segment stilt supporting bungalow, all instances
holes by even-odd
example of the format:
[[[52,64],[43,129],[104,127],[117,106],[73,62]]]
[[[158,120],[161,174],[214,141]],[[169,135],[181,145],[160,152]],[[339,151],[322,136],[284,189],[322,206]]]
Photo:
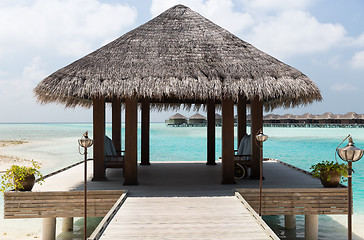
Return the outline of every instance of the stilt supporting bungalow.
[[[115,149],[118,155],[122,154],[121,153],[121,103],[120,99],[115,98],[112,102],[112,139],[114,146]]]
[[[215,104],[214,100],[210,99],[209,99],[207,103],[207,161],[206,165],[216,165],[215,158],[216,158],[215,153]]]
[[[284,217],[285,221],[284,219],[285,223],[285,228],[288,229],[296,229],[296,216],[294,215],[285,215]]]
[[[143,98],[141,106],[141,110],[142,108],[141,115],[141,161],[140,165],[150,165],[150,150],[149,152],[150,146],[149,147],[150,141],[150,105],[148,100]]]
[[[73,231],[73,222],[74,218],[72,217],[66,217],[62,219],[62,232]]]
[[[314,215],[313,214],[309,215],[305,215],[305,239],[308,240],[317,240],[318,238],[318,215]]]
[[[105,174],[104,155],[104,149],[105,127],[105,103],[104,98],[95,98],[93,101],[93,136],[94,140],[93,147],[94,164],[93,169],[94,174],[92,180],[106,180]]]
[[[260,98],[256,97],[255,97],[251,103],[251,139],[252,143],[251,146],[252,150],[251,153],[252,157],[251,162],[251,178],[254,179],[259,179],[260,175],[260,148],[258,144],[256,144],[256,140],[255,137],[258,132],[263,128],[263,102],[258,99]]]
[[[246,116],[246,101],[244,97],[243,96],[239,96],[237,108],[238,121],[237,134],[238,135],[237,142],[237,147],[239,147],[240,142],[242,139],[246,134],[246,125],[247,121]]]
[[[125,149],[124,172],[124,185],[138,185],[137,176],[137,100],[133,99],[127,98],[125,102],[126,107],[125,120]]]
[[[222,101],[222,184],[235,184],[234,175],[234,104],[232,100],[228,98],[224,98]]]
[[[42,221],[42,239],[51,240],[55,240],[56,228],[56,218],[43,218]]]

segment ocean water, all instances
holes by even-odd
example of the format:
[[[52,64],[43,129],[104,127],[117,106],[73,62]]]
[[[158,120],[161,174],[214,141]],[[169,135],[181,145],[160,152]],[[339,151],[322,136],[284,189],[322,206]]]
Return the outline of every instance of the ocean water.
[[[0,124],[0,140],[26,140],[30,143],[7,148],[5,153],[24,158],[42,161],[42,173],[45,174],[69,165],[75,162],[83,160],[83,156],[79,154],[77,141],[86,130],[92,138],[92,124],[88,123],[69,123],[43,124]],[[306,170],[313,164],[323,160],[334,160],[335,148],[347,135],[351,134],[357,147],[364,148],[364,129],[358,128],[265,128],[263,132],[270,137],[264,144],[264,156],[281,160]],[[163,123],[151,123],[150,130],[150,161],[204,161],[206,157],[206,127],[168,127]],[[355,173],[353,177],[354,199],[354,225],[364,225],[364,159],[353,164]],[[345,227],[338,228],[333,222],[346,223],[345,216],[334,217],[320,216],[319,221],[320,239],[346,239]],[[282,238],[291,239],[303,239],[303,229],[304,221],[303,216],[297,216],[297,229],[294,233],[282,230],[283,218],[278,216],[265,219],[279,233]],[[221,127],[216,127],[216,157],[221,156]],[[111,124],[107,124],[106,129],[107,135],[111,136]],[[0,215],[3,216],[3,199],[1,196],[0,205]],[[354,239],[363,239],[358,236],[354,236]],[[140,139],[140,127],[138,133]],[[4,221],[1,216],[0,222]],[[346,146],[346,142],[341,146]]]

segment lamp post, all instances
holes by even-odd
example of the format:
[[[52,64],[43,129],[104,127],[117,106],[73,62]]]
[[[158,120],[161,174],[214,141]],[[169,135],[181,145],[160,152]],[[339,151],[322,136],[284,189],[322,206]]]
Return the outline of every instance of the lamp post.
[[[352,162],[355,162],[362,158],[363,154],[363,150],[356,147],[354,145],[352,137],[351,138],[350,133],[340,144],[337,148],[337,153],[341,159],[347,162],[348,162],[348,240],[352,240]],[[340,148],[338,147],[348,138],[349,138],[347,147]]]
[[[82,154],[79,148],[79,150],[80,154],[85,156],[84,159],[84,239],[86,240],[87,238],[87,194],[87,148],[92,146],[93,144],[93,140],[89,138],[88,137],[88,131],[86,131],[83,135],[81,139],[78,140],[79,146],[84,148],[84,152]]]
[[[268,139],[268,135],[263,134],[262,130],[261,130],[257,133],[256,138],[256,139],[259,143],[260,151],[260,185],[259,202],[259,216],[261,216],[262,200],[262,189],[263,171],[263,142],[267,140]]]

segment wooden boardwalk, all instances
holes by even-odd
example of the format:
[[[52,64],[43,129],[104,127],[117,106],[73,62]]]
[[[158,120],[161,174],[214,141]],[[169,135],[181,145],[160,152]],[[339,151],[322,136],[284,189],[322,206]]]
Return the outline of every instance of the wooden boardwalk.
[[[150,240],[157,239],[246,239],[258,240],[263,239],[278,239],[273,233],[271,238],[271,229],[265,230],[259,221],[260,217],[253,214],[234,196],[225,196],[223,197],[128,197],[123,205],[116,214],[108,226],[100,239],[104,240],[115,239],[146,239]]]

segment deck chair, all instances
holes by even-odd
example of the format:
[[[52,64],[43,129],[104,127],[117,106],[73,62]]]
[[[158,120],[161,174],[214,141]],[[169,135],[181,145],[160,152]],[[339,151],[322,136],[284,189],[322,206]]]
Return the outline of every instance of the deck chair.
[[[105,163],[105,168],[123,168],[124,162],[124,156],[122,153],[124,152],[122,152],[118,154],[117,153],[114,146],[112,141],[109,137],[105,135],[104,145]]]
[[[251,155],[251,135],[245,135],[241,141],[240,141],[238,150],[235,150],[234,161],[234,178],[238,180],[246,178],[248,175],[248,168],[250,167]]]

